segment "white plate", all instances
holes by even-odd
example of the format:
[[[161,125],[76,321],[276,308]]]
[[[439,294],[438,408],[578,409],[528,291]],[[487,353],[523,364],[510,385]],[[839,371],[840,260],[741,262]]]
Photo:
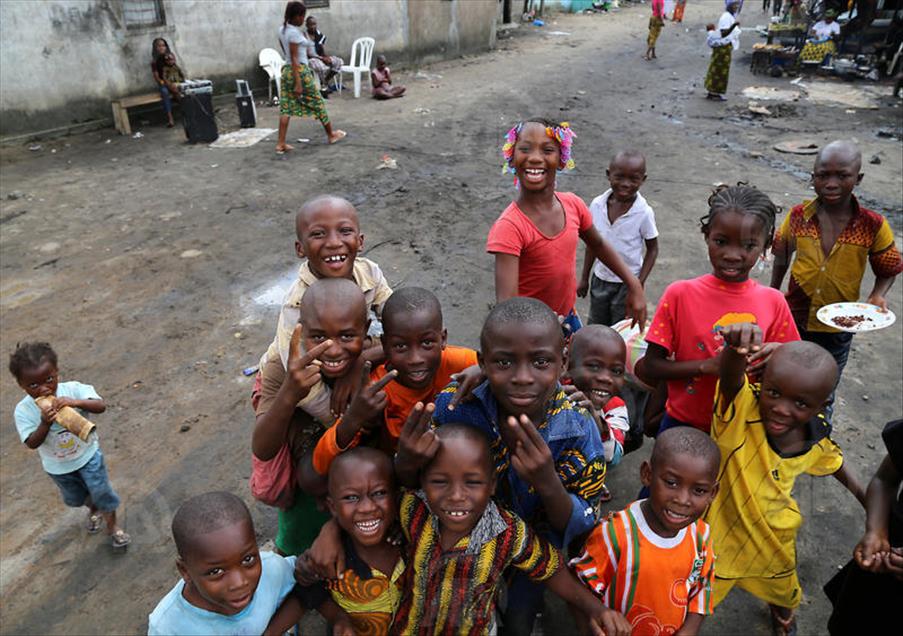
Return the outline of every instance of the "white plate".
[[[889,310],[883,313],[876,305],[854,302],[845,302],[827,305],[818,310],[817,317],[820,322],[833,328],[852,333],[865,332],[884,328],[893,324],[896,319],[895,314]],[[862,317],[866,319],[851,326],[843,326],[834,321],[840,318],[855,318]]]

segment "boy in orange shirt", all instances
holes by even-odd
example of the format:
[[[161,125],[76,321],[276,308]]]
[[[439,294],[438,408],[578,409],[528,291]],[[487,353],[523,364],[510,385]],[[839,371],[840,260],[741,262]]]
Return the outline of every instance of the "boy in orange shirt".
[[[587,541],[583,554],[569,563],[580,579],[601,598],[607,606],[623,614],[630,623],[633,636],[678,634],[684,636],[697,634],[706,615],[712,612],[712,582],[714,575],[714,556],[709,525],[700,518],[717,493],[720,452],[714,441],[703,432],[691,427],[675,427],[662,432],[657,438],[651,458],[641,466],[641,480],[650,491],[649,497],[635,502],[594,527]]]
[[[384,334],[382,342],[386,363],[371,371],[340,421],[323,435],[314,452],[313,467],[319,474],[326,475],[332,460],[341,452],[358,444],[363,436],[378,432],[379,440],[373,440],[386,451],[394,454],[401,430],[415,404],[432,402],[435,396],[453,380],[461,386],[450,409],[484,379],[478,365],[476,351],[467,348],[447,345],[447,332],[444,327],[441,306],[434,293],[422,288],[408,287],[397,290],[386,302],[382,316]]]

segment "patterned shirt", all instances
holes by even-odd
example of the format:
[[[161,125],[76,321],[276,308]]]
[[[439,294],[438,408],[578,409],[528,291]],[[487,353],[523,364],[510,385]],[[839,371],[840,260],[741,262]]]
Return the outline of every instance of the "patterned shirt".
[[[827,256],[822,248],[821,233],[817,216],[817,198],[792,208],[776,233],[773,250],[775,254],[788,258],[796,250],[796,257],[793,262],[786,296],[793,318],[800,329],[819,332],[835,332],[839,330],[819,322],[816,315],[820,307],[839,302],[856,302],[858,298],[867,260],[876,277],[891,277],[903,272],[903,261],[894,241],[893,233],[886,219],[874,211],[860,207],[854,195],[851,200],[854,214],[835,242]]]
[[[511,566],[525,573],[532,581],[545,581],[561,567],[560,555],[556,549],[532,531],[519,517],[490,501],[483,514],[470,534],[461,539],[447,552],[441,548],[438,520],[429,509],[422,491],[403,493],[399,513],[400,525],[409,544],[409,568],[406,576],[405,593],[391,629],[393,634],[484,634],[493,631],[496,597],[505,570]]]
[[[673,537],[661,537],[650,528],[642,511],[641,501],[636,501],[627,508],[610,516],[594,528],[582,555],[569,563],[579,578],[602,599],[605,605],[622,613],[631,624],[633,636],[667,636],[675,633],[683,624],[688,612],[704,615],[712,614],[711,588],[715,558],[709,526],[701,519],[682,529]]]
[[[541,499],[532,487],[518,475],[511,465],[509,450],[500,433],[498,405],[486,381],[474,390],[472,399],[462,402],[451,412],[447,407],[459,385],[453,381],[436,398],[432,426],[437,427],[447,423],[460,423],[472,425],[482,430],[488,436],[497,478],[496,496],[534,529],[559,547],[568,545],[573,539],[591,529],[595,521],[594,510],[599,502],[606,471],[603,445],[595,422],[587,411],[571,403],[559,385],[547,406],[545,419],[536,425],[538,432],[550,448],[556,471],[573,502],[572,514],[563,535],[550,528]]]
[[[402,595],[402,585],[405,569],[405,561],[399,557],[392,572],[389,576],[378,570],[369,566],[358,554],[351,539],[343,531],[342,540],[346,562],[346,569],[341,578],[318,583],[310,586],[296,586],[295,593],[307,609],[317,609],[329,597],[348,614],[355,634],[363,634],[378,636],[387,634]]]
[[[803,473],[818,476],[833,474],[842,467],[843,459],[841,450],[829,437],[831,426],[820,413],[807,424],[807,448],[795,455],[783,455],[773,448],[768,440],[759,409],[760,385],[745,382],[730,405],[722,405],[719,389],[710,433],[720,448],[722,458],[718,479],[721,488],[704,517],[711,527],[718,556],[718,577],[726,579],[787,576],[796,569],[796,534],[802,522],[802,512],[791,494],[797,476]]]

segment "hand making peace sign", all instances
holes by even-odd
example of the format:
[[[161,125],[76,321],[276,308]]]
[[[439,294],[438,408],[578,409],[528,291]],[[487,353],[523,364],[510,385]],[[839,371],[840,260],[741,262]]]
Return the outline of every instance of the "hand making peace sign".
[[[431,429],[429,425],[435,406],[431,403],[424,406],[422,402],[418,402],[411,411],[400,433],[397,454],[397,464],[407,470],[415,471],[422,467],[435,455],[439,448],[440,441]]]
[[[522,414],[519,419],[509,415],[506,426],[516,443],[509,446],[512,466],[520,477],[530,484],[534,489],[539,490],[542,485],[550,480],[558,480],[554,465],[552,454],[547,444],[527,415]]]
[[[382,389],[390,382],[396,378],[398,374],[397,370],[391,370],[383,377],[371,384],[370,378],[371,362],[367,361],[362,366],[359,388],[353,397],[343,417],[343,421],[368,430],[376,428],[384,422],[382,415],[387,403],[387,395]]]
[[[318,357],[332,345],[332,340],[327,340],[318,344],[305,353],[301,354],[302,325],[297,324],[294,329],[290,340],[287,370],[287,377],[295,386],[298,402],[307,396],[311,389],[320,380],[320,362]]]

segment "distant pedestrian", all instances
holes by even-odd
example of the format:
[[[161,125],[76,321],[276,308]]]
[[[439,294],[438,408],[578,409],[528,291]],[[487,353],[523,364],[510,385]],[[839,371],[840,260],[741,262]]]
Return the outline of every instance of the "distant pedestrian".
[[[732,52],[739,48],[740,26],[734,15],[739,11],[741,4],[738,0],[726,0],[726,10],[719,19],[717,26],[717,30],[714,34],[710,31],[707,40],[708,47],[712,48],[711,59],[705,81],[705,87],[707,91],[707,99],[726,101],[724,95],[727,90]]]
[[[678,0],[676,2],[671,20],[673,22],[682,22],[687,1],[688,0]]]
[[[305,22],[306,8],[302,1],[287,2],[283,25],[279,32],[280,43],[287,58],[287,63],[282,70],[280,93],[280,119],[276,154],[282,154],[294,148],[285,142],[291,116],[311,116],[319,120],[324,128],[330,144],[338,142],[347,135],[343,130],[333,130],[323,98],[319,92],[314,74],[309,65],[310,56],[315,53],[314,43],[309,40],[301,29]]]
[[[652,15],[649,21],[649,30],[647,40],[647,49],[644,57],[647,61],[656,58],[655,47],[658,38],[664,25],[664,0],[652,0]]]

